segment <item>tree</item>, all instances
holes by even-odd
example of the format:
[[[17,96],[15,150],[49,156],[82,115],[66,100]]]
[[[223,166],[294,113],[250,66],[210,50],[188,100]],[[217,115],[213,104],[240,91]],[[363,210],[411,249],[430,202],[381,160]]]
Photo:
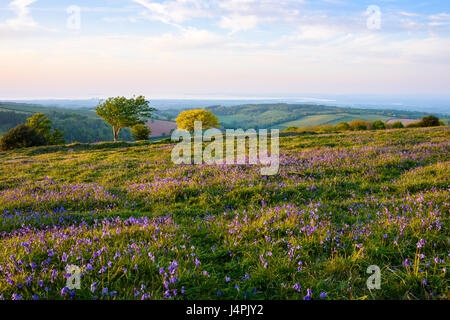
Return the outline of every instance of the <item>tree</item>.
[[[427,127],[440,126],[440,122],[438,118],[432,115],[426,117],[425,118],[424,116],[420,122],[420,126],[423,127]]]
[[[335,130],[340,131],[345,131],[350,130],[350,125],[346,122],[342,122],[336,125]]]
[[[138,141],[141,140],[148,140],[151,133],[151,129],[147,125],[141,124],[137,124],[131,128],[132,135],[134,139]]]
[[[57,145],[66,143],[64,137],[63,139],[64,132],[60,131],[58,128],[54,128],[52,133],[52,121],[46,117],[43,113],[35,113],[32,117],[28,118],[26,122],[26,126],[34,129],[39,134],[45,138],[46,144],[51,145]]]
[[[95,110],[97,115],[105,120],[108,124],[112,126],[114,141],[118,141],[119,134],[122,128],[132,127],[138,124],[144,124],[148,118],[152,118],[152,112],[157,110],[149,106],[149,102],[143,96],[133,97],[130,99],[123,97],[115,97],[109,98],[105,101],[99,103]]]
[[[392,124],[392,128],[396,129],[400,128],[404,128],[404,126],[402,122],[398,121],[399,122],[396,122]]]
[[[54,130],[49,139],[48,142],[49,145],[58,145],[65,144],[64,134],[65,133],[57,128],[54,128]]]
[[[52,125],[51,126],[52,121],[46,117],[43,113],[36,113],[31,117],[27,119],[26,124],[27,126],[32,128],[36,130],[36,132],[44,137],[47,141],[50,140]]]
[[[202,129],[218,128],[220,125],[218,119],[212,112],[205,109],[198,109],[194,110],[182,111],[176,119],[177,124],[179,129],[182,129],[190,132],[194,132],[194,122],[198,121],[202,121]]]
[[[5,133],[0,140],[0,149],[4,151],[19,148],[37,146],[44,145],[48,142],[43,135],[37,132],[37,130],[29,126],[23,124],[19,124],[19,125]]]
[[[372,126],[375,131],[376,130],[385,130],[386,128],[386,127],[385,123],[379,120],[377,120],[372,123]]]

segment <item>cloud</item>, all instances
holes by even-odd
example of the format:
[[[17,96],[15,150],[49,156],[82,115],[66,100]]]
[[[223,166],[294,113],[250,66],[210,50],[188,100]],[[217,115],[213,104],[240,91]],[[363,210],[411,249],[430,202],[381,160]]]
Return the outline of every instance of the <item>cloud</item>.
[[[162,22],[182,29],[191,21],[198,18],[205,18],[213,20],[219,20],[218,26],[234,33],[241,31],[245,31],[256,28],[263,22],[272,22],[282,20],[287,21],[299,13],[298,6],[305,2],[302,0],[231,0],[219,1],[197,0],[167,0],[159,2],[148,0],[130,0],[142,6],[147,10],[141,12],[142,17],[148,19]]]
[[[429,19],[436,20],[449,20],[450,22],[450,14],[446,13],[442,13],[438,14],[429,16]]]
[[[351,31],[331,25],[324,25],[300,26],[297,31],[283,37],[279,40],[270,43],[268,49],[280,52],[284,51],[286,55],[295,56],[303,62],[316,63],[333,63],[337,65],[343,63],[354,66],[359,65],[363,68],[375,64],[380,66],[411,65],[443,65],[450,66],[450,39],[436,36],[423,37],[419,35],[400,39],[396,34],[375,33],[367,30]]]
[[[434,27],[445,26],[450,25],[450,22],[435,22],[437,21],[428,23],[429,26]]]
[[[432,21],[428,23],[428,26],[433,27],[441,27],[450,25],[450,14],[446,13],[441,13],[437,14],[428,16],[429,19],[432,20]]]
[[[91,8],[91,17],[95,13],[99,21],[132,21],[141,22],[145,19],[161,22],[177,28],[159,25],[146,36],[144,30],[136,31],[142,24],[135,24],[126,30],[122,24],[116,28],[110,24],[97,27],[99,32],[83,32],[75,35],[61,32],[51,34],[42,32],[36,37],[22,38],[23,31],[11,32],[12,26],[27,25],[37,29],[40,16],[35,12],[35,22],[26,2],[14,1],[14,18],[0,28],[0,37],[6,41],[0,41],[0,69],[4,75],[2,87],[15,91],[40,90],[46,86],[51,91],[75,88],[81,92],[89,92],[94,87],[106,92],[126,90],[163,92],[169,90],[180,92],[199,89],[212,92],[226,90],[304,90],[317,91],[333,89],[360,90],[407,90],[442,88],[450,81],[450,38],[441,29],[431,27],[450,23],[449,14],[419,15],[408,12],[385,12],[381,31],[374,32],[366,28],[366,18],[361,11],[353,11],[345,15],[321,9],[310,2],[285,0],[130,0],[135,4],[122,8]],[[246,31],[245,37],[236,33]]]
[[[300,41],[324,41],[332,39],[336,37],[342,33],[336,28],[330,26],[324,25],[308,25],[299,27],[299,31],[294,37],[295,40]]]
[[[149,48],[157,48],[160,50],[189,50],[213,48],[225,42],[225,38],[211,31],[189,27],[176,34],[168,33],[161,36],[150,37],[145,40],[147,43]]]
[[[211,15],[208,9],[208,2],[200,0],[175,0],[171,1],[155,2],[147,0],[132,0],[132,1],[141,5],[147,9],[147,10],[142,13],[144,17],[154,20],[180,27],[180,24],[195,18],[210,17]]]
[[[400,14],[400,15],[408,17],[419,17],[420,15],[420,14],[408,12],[403,11],[398,13]]]
[[[110,23],[125,22],[135,23],[139,20],[135,17],[106,17],[102,18],[102,21]]]
[[[259,21],[258,17],[252,15],[248,16],[236,15],[234,15],[230,16],[223,16],[219,24],[220,27],[231,31],[231,33],[235,33],[241,31],[246,31],[252,29],[256,27]]]
[[[281,21],[285,22],[290,21],[299,14],[299,5],[303,4],[304,0],[266,0],[262,1],[254,0],[227,0],[219,3],[219,10],[218,11],[221,15],[221,20],[219,26],[234,33],[241,31],[247,31],[256,28],[260,24]]]
[[[56,29],[50,28],[45,27],[37,23],[32,17],[31,10],[29,6],[38,0],[13,0],[8,5],[8,9],[12,11],[15,15],[15,17],[7,20],[2,24],[0,24],[0,37],[5,40],[7,39],[11,39],[15,40],[33,37],[50,33],[55,33],[58,31]]]
[[[6,25],[15,30],[33,29],[39,26],[37,24],[33,19],[30,14],[30,10],[28,6],[37,1],[38,0],[15,0],[9,3],[8,8],[16,13],[16,17],[12,19],[6,20]]]
[[[188,28],[155,36],[145,36],[129,35],[105,37],[100,35],[37,39],[27,41],[26,46],[12,47],[6,43],[0,43],[0,68],[8,81],[2,83],[4,92],[33,92],[46,89],[49,95],[53,91],[85,94],[94,88],[105,95],[116,94],[127,95],[134,92],[148,92],[152,94],[195,92],[224,92],[222,90],[256,92],[301,90],[315,92],[331,90],[376,91],[420,90],[438,88],[442,91],[450,76],[450,39],[436,38],[400,40],[380,33],[356,32],[351,33],[325,25],[312,28],[301,28],[281,42],[238,42],[229,35],[225,36],[197,28]]]
[[[229,11],[236,12],[243,11],[247,11],[251,9],[252,7],[256,2],[256,0],[227,0],[219,3],[219,7]]]

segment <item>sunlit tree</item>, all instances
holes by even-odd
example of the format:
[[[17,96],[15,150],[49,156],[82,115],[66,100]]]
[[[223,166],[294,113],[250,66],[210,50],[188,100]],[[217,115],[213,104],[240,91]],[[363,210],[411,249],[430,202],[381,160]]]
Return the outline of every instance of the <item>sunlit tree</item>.
[[[202,128],[205,129],[216,128],[221,127],[217,117],[210,111],[208,111],[205,109],[196,109],[194,110],[190,110],[181,112],[177,118],[176,121],[179,129],[185,130],[190,132],[194,132],[194,124],[197,120],[202,122]]]

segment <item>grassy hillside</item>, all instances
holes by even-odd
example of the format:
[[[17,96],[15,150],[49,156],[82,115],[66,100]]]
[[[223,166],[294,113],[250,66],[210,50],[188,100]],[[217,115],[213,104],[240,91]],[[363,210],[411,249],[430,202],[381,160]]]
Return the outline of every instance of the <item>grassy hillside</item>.
[[[217,116],[225,128],[276,128],[283,129],[294,126],[301,127],[328,124],[336,124],[340,122],[346,122],[355,119],[360,119],[365,121],[374,120],[380,120],[385,121],[398,118],[419,119],[427,115],[426,113],[394,110],[359,109],[349,108],[341,108],[317,105],[299,104],[250,104],[231,107],[215,106],[207,108]],[[158,113],[164,117],[168,115],[174,118],[179,114],[180,110],[165,110]]]
[[[160,143],[76,145],[24,149],[0,154],[0,294],[2,298],[101,299],[360,299],[447,299],[449,234],[450,134],[449,127],[356,132],[342,134],[289,136],[281,138],[281,162],[279,175],[269,177],[260,176],[258,165],[224,166],[175,166],[170,159],[171,144]],[[81,290],[65,290],[64,270],[68,263],[82,267]],[[369,291],[366,285],[367,267],[375,264],[381,268],[381,289]]]
[[[224,128],[276,128],[283,129],[291,127],[303,127],[337,123],[350,121],[354,119],[387,121],[393,119],[421,119],[426,113],[401,111],[342,108],[315,105],[271,104],[259,104],[255,105],[245,105],[230,107],[215,106],[207,108],[218,116]],[[77,142],[95,142],[112,140],[112,132],[110,127],[91,110],[85,109],[72,109],[40,106],[31,104],[5,103],[0,103],[0,135],[17,125],[24,122],[26,118],[35,113],[43,113],[54,122],[54,125],[65,132],[64,137],[68,143]],[[181,110],[160,110],[155,113],[156,122],[153,126],[153,136],[164,133],[168,135],[175,126],[174,120],[162,122],[168,118],[175,119]],[[121,131],[120,139],[126,141],[134,141],[128,128]],[[153,123],[149,122],[150,127]]]
[[[337,114],[329,114],[306,116],[301,118],[297,120],[285,122],[277,126],[280,128],[299,127],[318,126],[326,124],[337,124],[341,122],[349,122],[355,119],[364,119],[364,121],[372,121],[376,120],[387,121],[394,118],[385,115],[371,114],[363,114],[365,115],[358,114],[342,113]]]
[[[86,109],[70,109],[54,107],[49,107],[41,105],[7,102],[0,102],[0,111],[11,111],[28,114],[40,113],[44,113],[49,114],[57,112],[58,113],[67,113],[74,114],[87,117],[93,119],[98,119],[97,115],[93,111]]]
[[[17,125],[25,122],[27,118],[36,113],[44,113],[47,117],[53,121],[55,126],[64,131],[64,137],[68,143],[78,142],[87,143],[106,141],[110,141],[113,139],[112,130],[110,126],[106,124],[104,120],[100,119],[93,110],[83,109],[73,109],[41,106],[39,105],[14,103],[4,103],[0,102],[0,136]],[[168,121],[156,120],[161,117],[155,114],[155,119],[149,120],[148,124],[152,129],[151,138],[156,137],[167,136],[176,125],[173,121]],[[134,141],[128,128],[124,128],[119,135],[120,140],[129,141]]]
[[[28,104],[4,103],[0,103],[0,136],[10,129],[21,123],[25,123],[26,119],[36,113],[44,113],[48,118],[52,120],[54,126],[64,131],[64,137],[68,143],[77,142],[88,142],[109,141],[113,139],[111,127],[96,115],[94,111],[83,109],[66,109],[54,107],[50,107]],[[120,134],[120,140],[133,141],[131,134],[129,129],[124,129]]]

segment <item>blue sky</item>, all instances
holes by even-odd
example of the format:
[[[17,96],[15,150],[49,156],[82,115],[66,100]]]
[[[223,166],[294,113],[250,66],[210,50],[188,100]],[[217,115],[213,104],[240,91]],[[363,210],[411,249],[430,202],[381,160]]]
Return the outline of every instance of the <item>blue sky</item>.
[[[0,80],[0,98],[77,97],[81,98],[117,95],[145,94],[157,98],[171,98],[187,96],[274,95],[311,93],[324,94],[417,94],[450,94],[450,1],[357,1],[335,0],[310,1],[304,0],[126,0],[89,1],[33,0],[0,0],[0,68],[3,74]]]

